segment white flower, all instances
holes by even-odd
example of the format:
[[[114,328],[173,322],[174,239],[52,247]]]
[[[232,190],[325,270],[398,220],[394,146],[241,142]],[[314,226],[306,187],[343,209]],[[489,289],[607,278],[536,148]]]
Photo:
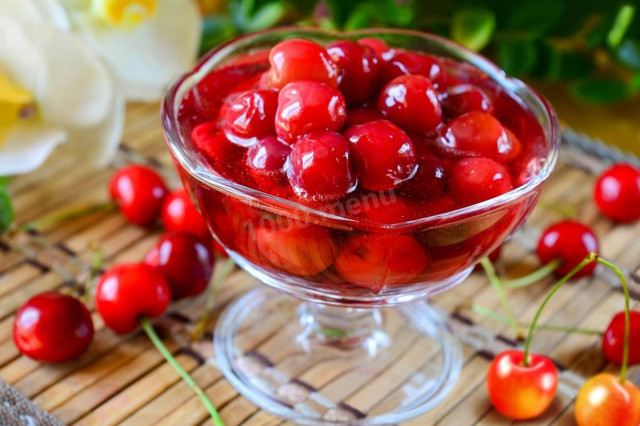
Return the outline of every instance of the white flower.
[[[124,116],[124,103],[122,97],[117,94],[107,68],[86,45],[74,35],[30,19],[21,21],[0,15],[0,175],[10,175],[28,172],[40,166],[57,145],[61,145],[79,160],[100,166],[104,165],[111,159],[117,148],[122,131]],[[37,0],[43,4],[47,1]]]
[[[12,5],[0,5],[0,14],[7,13],[43,20],[59,28],[75,32],[102,58],[112,71],[121,90],[127,99],[146,102],[159,100],[167,86],[177,77],[191,68],[196,59],[200,40],[202,22],[197,6],[193,0],[2,0]]]

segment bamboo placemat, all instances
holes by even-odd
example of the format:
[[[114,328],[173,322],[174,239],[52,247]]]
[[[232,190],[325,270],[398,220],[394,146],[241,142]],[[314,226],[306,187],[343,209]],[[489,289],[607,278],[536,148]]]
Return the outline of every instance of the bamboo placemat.
[[[64,291],[88,272],[91,262],[90,244],[97,241],[105,254],[105,269],[119,262],[140,260],[160,235],[161,229],[143,229],[128,224],[117,211],[91,214],[63,224],[47,227],[32,233],[0,238],[0,377],[65,424],[92,425],[196,425],[209,423],[205,408],[140,332],[120,337],[105,328],[99,316],[94,313],[96,333],[92,346],[81,359],[60,365],[39,364],[19,354],[10,337],[14,311],[29,298],[39,292],[57,289]],[[591,199],[594,176],[605,165],[603,161],[571,148],[563,149],[562,160],[543,191],[541,201],[524,228],[506,245],[497,270],[508,277],[520,276],[539,266],[532,249],[541,229],[564,216],[549,206],[558,205],[576,212],[579,219],[593,227],[600,239],[602,254],[624,268],[632,280],[634,305],[640,297],[640,225],[616,225],[599,215]],[[501,312],[498,299],[482,273],[474,272],[463,284],[432,299],[431,303],[449,315],[451,323],[463,342],[464,367],[457,385],[446,400],[434,410],[405,424],[410,425],[503,425],[513,423],[492,410],[485,389],[485,372],[495,353],[519,344],[509,327],[474,313],[466,307],[473,303]],[[231,388],[215,366],[210,332],[200,342],[191,342],[188,335],[203,310],[204,296],[174,304],[166,317],[156,323],[171,351],[209,395],[228,425],[281,425],[282,421],[260,410]],[[105,200],[107,182],[113,170],[94,171],[56,155],[38,172],[16,178],[10,185],[17,217],[21,223],[70,207]],[[573,425],[573,400],[584,378],[604,370],[617,370],[602,359],[597,336],[539,331],[533,344],[533,350],[551,356],[561,371],[557,398],[544,415],[528,425]],[[613,314],[623,308],[623,297],[616,277],[601,269],[596,275],[561,288],[543,313],[540,322],[566,326],[604,329]],[[119,162],[145,162],[166,173],[174,187],[178,184],[162,134],[157,105],[135,105],[129,109]],[[508,294],[519,321],[529,322],[547,291],[551,278]],[[238,269],[227,278],[220,290],[208,330],[212,330],[217,316],[228,302],[259,283]],[[631,368],[631,378],[640,384],[640,368]],[[365,388],[359,392],[377,393],[381,389]]]

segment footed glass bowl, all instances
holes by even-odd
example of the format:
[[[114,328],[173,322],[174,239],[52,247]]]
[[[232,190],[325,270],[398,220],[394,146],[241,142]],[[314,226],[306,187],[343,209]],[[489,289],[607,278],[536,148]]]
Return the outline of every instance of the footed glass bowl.
[[[424,33],[401,30],[370,30],[347,33],[328,32],[312,29],[288,28],[247,35],[215,49],[168,91],[163,107],[163,123],[168,144],[184,186],[199,205],[213,235],[238,265],[271,288],[257,288],[233,303],[220,318],[214,335],[218,362],[226,377],[242,394],[262,408],[300,424],[394,424],[428,411],[444,398],[456,382],[461,362],[458,346],[444,319],[423,299],[462,282],[480,259],[496,248],[527,219],[537,200],[542,186],[555,165],[559,144],[559,128],[554,111],[542,97],[518,80],[508,77],[486,58],[444,39]],[[179,110],[186,95],[196,107],[207,108],[207,97],[213,93],[201,93],[200,81],[217,79],[216,71],[225,65],[265,60],[265,51],[288,38],[303,38],[326,44],[342,39],[357,39],[365,37],[381,38],[391,46],[425,52],[475,66],[464,72],[476,72],[488,85],[512,94],[507,102],[517,102],[527,107],[539,130],[535,152],[525,161],[516,180],[519,186],[498,197],[460,209],[401,222],[376,221],[358,216],[357,209],[394,209],[399,201],[394,191],[353,196],[321,207],[305,205],[236,183],[214,170],[189,137],[189,124]]]

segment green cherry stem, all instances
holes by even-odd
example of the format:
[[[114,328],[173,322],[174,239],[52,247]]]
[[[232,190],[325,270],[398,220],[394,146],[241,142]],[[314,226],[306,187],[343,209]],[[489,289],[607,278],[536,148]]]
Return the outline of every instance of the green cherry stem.
[[[554,259],[542,267],[531,273],[525,276],[519,278],[506,280],[507,279],[502,279],[502,283],[504,288],[509,288],[509,289],[526,287],[535,283],[554,272],[561,264],[561,259]]]
[[[486,256],[480,260],[480,264],[483,268],[489,280],[496,292],[501,303],[502,307],[506,314],[509,323],[518,337],[520,336],[520,330],[516,319],[505,292],[501,280],[497,275],[491,262]]]
[[[142,316],[140,320],[140,325],[154,345],[166,360],[197,395],[205,406],[210,414],[216,426],[225,426],[217,410],[211,401],[190,375],[177,361],[173,355],[167,348],[157,334],[150,321],[146,316]]]
[[[204,310],[198,322],[195,326],[192,335],[192,340],[199,340],[204,332],[210,313],[213,308],[217,291],[221,284],[231,271],[235,265],[234,259],[228,258],[226,262],[222,266],[221,270],[212,286],[210,287],[205,304]]]
[[[110,211],[115,210],[117,206],[116,202],[111,201],[106,203],[93,204],[76,208],[74,209],[60,212],[26,223],[19,227],[19,230],[26,232],[38,229],[44,227],[61,223],[93,213]]]

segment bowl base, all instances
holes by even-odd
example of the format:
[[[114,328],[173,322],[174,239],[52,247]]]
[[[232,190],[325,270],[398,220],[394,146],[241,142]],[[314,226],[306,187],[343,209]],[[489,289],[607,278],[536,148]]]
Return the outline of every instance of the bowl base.
[[[214,334],[217,363],[225,376],[238,391],[261,408],[298,424],[340,424],[365,425],[398,423],[431,410],[446,397],[458,378],[461,366],[460,346],[441,315],[425,302],[390,308],[370,309],[342,308],[300,301],[266,287],[259,287],[229,305],[219,320]]]

